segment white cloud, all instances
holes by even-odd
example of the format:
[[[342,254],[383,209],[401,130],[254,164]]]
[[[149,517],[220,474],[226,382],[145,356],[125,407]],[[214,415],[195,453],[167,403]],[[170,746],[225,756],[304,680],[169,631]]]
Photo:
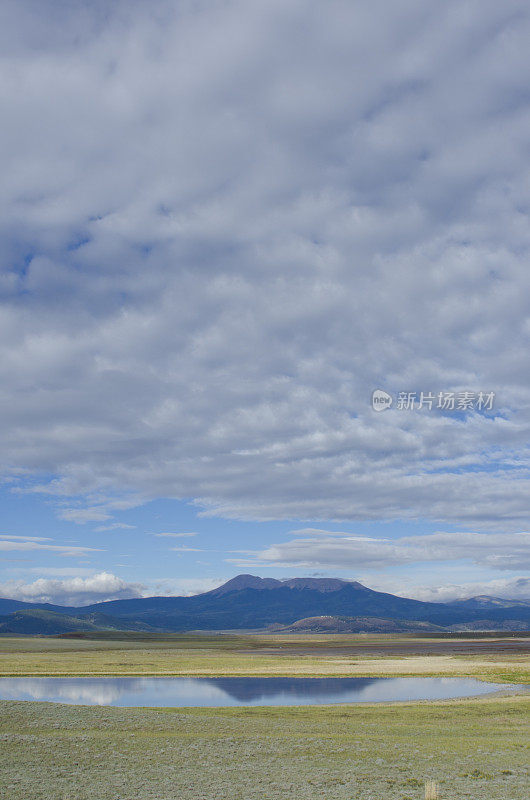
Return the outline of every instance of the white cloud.
[[[57,545],[53,545],[42,543],[50,540],[39,537],[31,537],[27,538],[21,537],[11,537],[10,540],[0,539],[0,551],[43,551],[54,552],[61,556],[80,556],[85,555],[90,552],[101,552],[101,548],[95,548],[84,546],[71,545],[67,543]]]
[[[227,581],[229,578],[200,578],[176,578],[164,579],[155,583],[153,590],[149,593],[158,596],[190,596],[209,591],[218,587]]]
[[[193,537],[199,535],[194,532],[175,533],[167,532],[162,533],[153,533],[150,534],[156,537],[168,538],[172,538]]]
[[[55,567],[50,566],[48,567],[45,566],[41,567],[34,567],[24,570],[24,572],[35,574],[41,576],[61,576],[76,577],[93,575],[94,571],[93,568],[82,568],[77,566]]]
[[[530,185],[527,147],[530,20],[524,0],[453,2],[406,0],[402,3],[332,0],[325,5],[269,0],[229,0],[221,4],[132,3],[63,5],[51,0],[4,2],[1,28],[5,48],[0,131],[3,259],[0,265],[0,433],[9,474],[24,485],[28,474],[57,476],[44,489],[60,498],[72,498],[72,507],[59,509],[61,519],[80,523],[108,521],[118,505],[164,497],[192,498],[208,514],[257,519],[435,519],[479,529],[518,530],[528,522],[530,420],[528,218]],[[471,413],[466,419],[426,412],[372,412],[368,402],[375,387],[397,390],[484,390],[497,392],[495,417]]]
[[[75,508],[62,510],[57,514],[61,519],[79,524],[84,524],[88,522],[103,521],[110,519],[110,515],[104,510],[100,508]]]
[[[458,599],[464,599],[480,595],[485,595],[507,599],[518,600],[530,600],[530,578],[522,576],[510,578],[477,581],[462,583],[442,583],[436,586],[418,586],[411,582],[410,578],[406,581],[401,581],[390,578],[377,580],[371,584],[370,588],[430,602],[447,602]]]
[[[90,604],[107,600],[132,598],[141,596],[145,588],[141,583],[128,583],[111,573],[101,572],[88,577],[77,576],[63,579],[53,578],[41,578],[29,583],[21,581],[8,581],[0,584],[0,596],[29,602],[48,603],[73,606]]]
[[[98,526],[95,530],[99,532],[118,530],[125,530],[134,529],[137,527],[134,525],[119,522],[115,522],[108,525]]]

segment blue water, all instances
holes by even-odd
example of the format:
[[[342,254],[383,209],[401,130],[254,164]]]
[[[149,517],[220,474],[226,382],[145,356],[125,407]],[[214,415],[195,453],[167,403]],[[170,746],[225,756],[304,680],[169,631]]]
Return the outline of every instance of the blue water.
[[[297,678],[275,677],[266,678],[244,677],[212,678],[157,677],[133,678],[0,678],[0,700],[33,700],[85,705],[132,707],[201,707],[254,706],[294,706],[342,703],[377,703],[394,701],[435,700],[485,694],[501,689],[515,688],[511,685],[488,683],[469,678]]]

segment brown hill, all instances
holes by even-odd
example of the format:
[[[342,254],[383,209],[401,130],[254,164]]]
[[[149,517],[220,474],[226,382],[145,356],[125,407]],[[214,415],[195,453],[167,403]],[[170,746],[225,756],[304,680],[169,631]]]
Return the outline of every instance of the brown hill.
[[[379,632],[383,633],[419,631],[426,632],[432,631],[434,632],[444,630],[440,627],[426,622],[399,620],[375,617],[315,616],[301,619],[287,626],[275,627],[275,632],[296,633],[344,633]]]

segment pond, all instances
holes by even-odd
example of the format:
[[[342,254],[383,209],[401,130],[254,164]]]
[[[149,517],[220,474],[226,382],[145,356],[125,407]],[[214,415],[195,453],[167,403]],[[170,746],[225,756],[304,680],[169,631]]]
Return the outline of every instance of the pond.
[[[173,677],[69,678],[28,677],[24,678],[0,678],[0,700],[33,700],[85,705],[132,707],[206,707],[249,706],[294,706],[342,703],[371,703],[378,702],[446,699],[490,693],[497,690],[515,687],[511,685],[487,683],[469,678],[329,678],[247,677],[201,678]]]

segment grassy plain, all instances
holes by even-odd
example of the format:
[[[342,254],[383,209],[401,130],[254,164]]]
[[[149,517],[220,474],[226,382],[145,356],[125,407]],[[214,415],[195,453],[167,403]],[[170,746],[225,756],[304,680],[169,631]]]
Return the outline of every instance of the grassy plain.
[[[80,707],[45,703],[0,702],[0,798],[13,800],[421,800],[426,779],[437,780],[441,800],[528,800],[529,695],[514,695],[439,702],[379,705],[282,708],[160,709]],[[170,636],[162,639],[126,637],[119,639],[0,639],[0,675],[465,675],[516,683],[528,681],[527,641],[491,640],[487,643],[452,641],[440,648],[439,640],[415,640],[408,637],[219,637]]]
[[[0,638],[0,676],[77,675],[81,676],[168,675],[209,676],[356,676],[366,675],[389,676],[470,676],[488,680],[513,683],[530,682],[530,638],[472,640],[456,639],[447,640],[375,635],[343,636],[208,636],[174,635],[161,639],[130,634],[122,637],[84,638]]]
[[[283,708],[189,709],[134,709],[79,707],[37,703],[0,703],[0,758],[1,780],[0,797],[13,800],[263,800],[421,800],[425,779],[437,780],[442,800],[528,800],[528,697],[516,696],[504,698],[381,706],[342,706]]]

